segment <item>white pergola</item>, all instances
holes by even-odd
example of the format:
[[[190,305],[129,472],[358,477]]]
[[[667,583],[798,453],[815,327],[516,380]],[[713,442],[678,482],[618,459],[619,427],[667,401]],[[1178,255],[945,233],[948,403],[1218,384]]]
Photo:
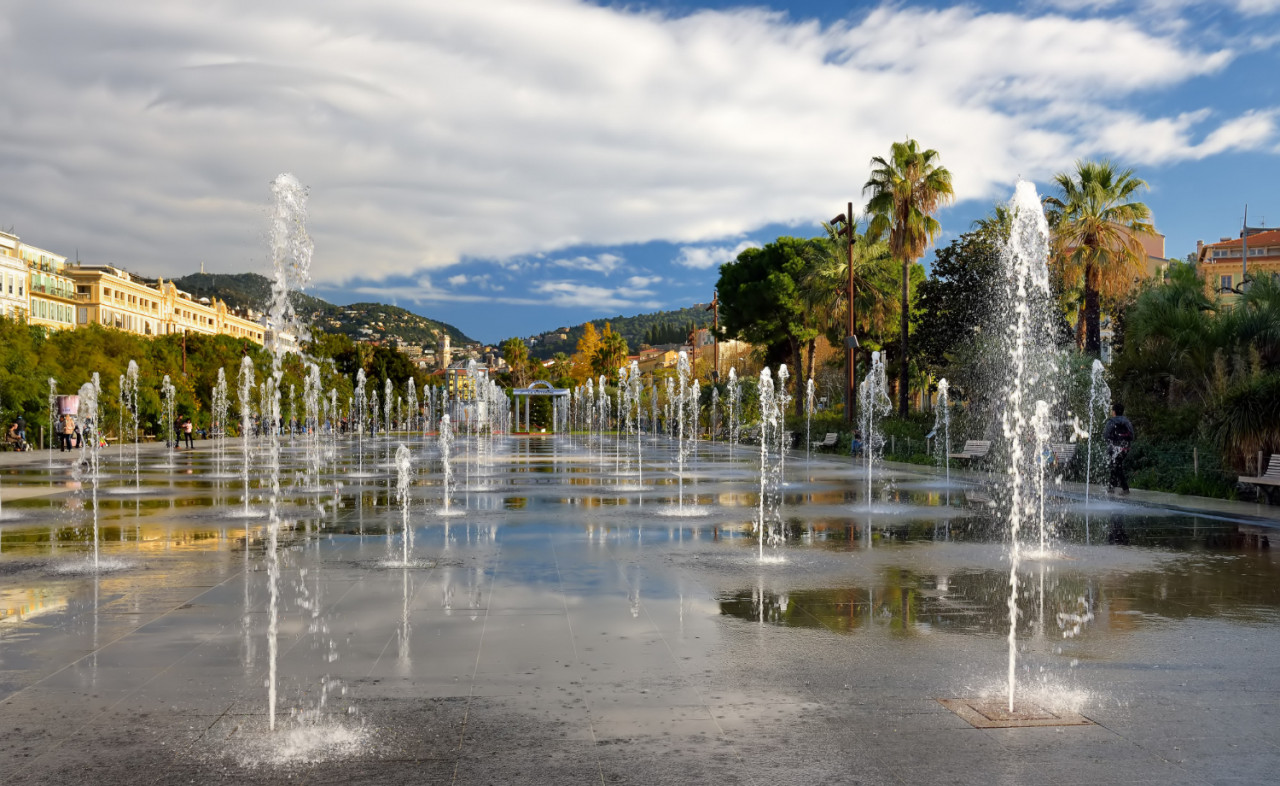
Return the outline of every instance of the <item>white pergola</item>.
[[[553,387],[550,383],[544,380],[539,380],[532,383],[526,388],[513,389],[512,393],[514,401],[515,411],[514,424],[519,425],[520,397],[524,397],[525,432],[530,432],[530,402],[533,396],[549,396],[555,398],[561,398],[570,396],[570,390]],[[552,433],[555,433],[555,417],[552,421]]]

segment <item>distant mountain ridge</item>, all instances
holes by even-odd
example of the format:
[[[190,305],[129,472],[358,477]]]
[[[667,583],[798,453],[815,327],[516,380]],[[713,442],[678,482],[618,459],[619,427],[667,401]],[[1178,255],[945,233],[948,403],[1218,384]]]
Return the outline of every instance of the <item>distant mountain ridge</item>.
[[[659,341],[655,343],[681,343],[687,339],[687,329],[711,326],[714,316],[705,303],[680,309],[654,312],[628,317],[619,316],[611,318],[591,320],[597,332],[603,332],[606,322],[614,332],[622,335],[627,342],[629,350],[634,353],[642,343],[654,343],[651,338],[669,339],[675,337],[675,341]],[[587,323],[530,336],[526,340],[537,340],[530,346],[530,355],[543,360],[552,358],[556,352],[574,353]]]
[[[326,332],[346,335],[354,339],[375,340],[400,339],[408,344],[436,348],[436,331],[449,335],[453,347],[479,343],[451,324],[418,315],[399,307],[378,303],[357,303],[341,306],[304,293],[293,293],[291,297],[296,311],[310,320],[312,326]],[[196,273],[173,279],[173,283],[180,289],[198,297],[216,297],[232,308],[265,311],[270,298],[271,280],[257,273],[228,274]]]

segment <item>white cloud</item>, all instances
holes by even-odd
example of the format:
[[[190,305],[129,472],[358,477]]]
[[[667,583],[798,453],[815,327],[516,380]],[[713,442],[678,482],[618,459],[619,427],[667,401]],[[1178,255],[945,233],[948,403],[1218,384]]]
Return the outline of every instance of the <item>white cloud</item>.
[[[1226,6],[1246,16],[1256,16],[1280,12],[1280,0],[1127,0],[1056,0],[1044,0],[1039,4],[1069,12],[1090,12],[1128,7],[1132,7],[1148,13],[1167,14],[1176,13],[1192,6],[1204,6],[1214,10]]]
[[[759,243],[745,241],[733,246],[686,246],[681,248],[679,254],[674,261],[676,265],[697,269],[705,269],[718,266],[736,259],[746,248],[759,247]]]
[[[316,244],[314,279],[325,285],[442,270],[465,260],[495,260],[522,274],[542,266],[608,275],[625,268],[625,260],[607,255],[557,259],[556,250],[578,245],[611,246],[660,239],[683,245],[679,265],[708,269],[727,251],[699,245],[764,225],[826,218],[865,183],[869,159],[909,133],[942,153],[961,199],[1002,196],[1018,175],[1041,179],[1083,155],[1131,156],[1134,164],[1198,158],[1225,150],[1274,151],[1278,140],[1274,107],[1234,117],[1197,104],[1163,116],[1128,108],[1135,96],[1150,98],[1230,67],[1236,51],[1206,49],[1192,30],[1150,26],[1111,7],[1105,20],[1052,13],[985,13],[968,6],[937,10],[891,5],[829,27],[755,9],[702,11],[678,17],[572,0],[487,0],[481,3],[410,0],[158,3],[152,0],[12,0],[0,25],[0,67],[8,78],[0,113],[0,216],[36,245],[154,273],[185,272],[206,259],[211,269],[242,271],[264,256],[266,183],[283,170],[311,185],[310,225]],[[560,288],[558,297],[632,302],[618,290]],[[1240,11],[1267,13],[1279,0],[1235,0]],[[445,297],[434,285],[417,298]]]
[[[645,286],[629,286],[614,288],[586,285],[571,281],[543,281],[533,286],[532,292],[546,297],[548,306],[589,308],[601,313],[608,312],[617,312],[637,308],[660,308],[662,303],[653,297],[654,292]]]
[[[424,274],[418,276],[414,282],[408,285],[398,284],[379,285],[375,284],[363,284],[351,287],[348,291],[356,295],[369,296],[384,302],[405,302],[418,305],[434,303],[463,303],[500,304],[533,306],[545,304],[542,300],[524,297],[497,296],[489,294],[467,294],[441,288],[434,284],[430,277]],[[450,284],[457,275],[449,279]]]
[[[601,273],[607,275],[611,273],[623,264],[625,260],[621,257],[610,253],[600,253],[593,257],[581,256],[553,260],[551,264],[563,268]]]
[[[447,278],[447,281],[450,286],[457,287],[465,285],[469,278],[464,274],[458,274]]]
[[[1107,118],[1101,127],[1097,145],[1117,152],[1128,163],[1144,163],[1157,164],[1175,160],[1196,160],[1226,152],[1259,149],[1277,137],[1277,123],[1280,111],[1266,111],[1248,112],[1219,125],[1196,141],[1195,129],[1209,119],[1209,113],[1202,111],[1169,118],[1150,120],[1126,113],[1118,113]]]

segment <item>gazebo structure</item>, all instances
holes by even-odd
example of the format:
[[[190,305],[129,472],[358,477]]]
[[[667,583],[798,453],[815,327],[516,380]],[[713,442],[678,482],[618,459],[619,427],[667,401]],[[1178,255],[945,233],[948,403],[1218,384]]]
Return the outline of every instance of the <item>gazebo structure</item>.
[[[537,380],[525,388],[512,389],[512,393],[515,404],[515,409],[513,421],[513,428],[519,424],[519,417],[521,406],[520,398],[524,397],[525,432],[529,432],[531,427],[530,414],[530,402],[533,396],[550,396],[554,398],[567,398],[570,394],[570,390],[553,387],[550,383],[544,380]],[[557,419],[552,417],[552,433],[555,433]]]

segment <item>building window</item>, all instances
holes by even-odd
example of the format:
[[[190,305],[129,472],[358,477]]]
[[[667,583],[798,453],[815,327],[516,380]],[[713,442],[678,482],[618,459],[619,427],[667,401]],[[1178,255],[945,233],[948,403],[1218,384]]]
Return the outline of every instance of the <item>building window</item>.
[[[1220,289],[1224,291],[1232,289],[1233,285],[1233,275],[1224,275],[1220,277]]]

